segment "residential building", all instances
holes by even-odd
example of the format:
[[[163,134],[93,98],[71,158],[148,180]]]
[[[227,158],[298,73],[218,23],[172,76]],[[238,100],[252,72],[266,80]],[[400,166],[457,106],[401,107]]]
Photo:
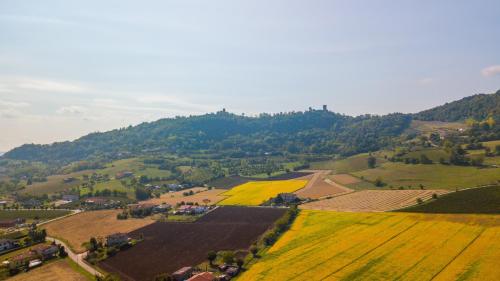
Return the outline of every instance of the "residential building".
[[[117,246],[121,246],[128,243],[129,239],[128,235],[124,233],[116,233],[106,236],[106,246],[110,247]]]
[[[191,267],[183,267],[172,274],[172,277],[177,281],[182,281],[187,279],[191,277],[192,274],[194,269]]]
[[[9,239],[0,239],[0,252],[1,252],[13,249],[19,247],[19,244],[17,240]]]
[[[56,245],[51,245],[41,244],[43,245],[38,245],[33,247],[31,250],[31,251],[35,253],[42,258],[42,260],[50,259],[51,258],[55,256],[56,256],[59,251],[59,247]]]

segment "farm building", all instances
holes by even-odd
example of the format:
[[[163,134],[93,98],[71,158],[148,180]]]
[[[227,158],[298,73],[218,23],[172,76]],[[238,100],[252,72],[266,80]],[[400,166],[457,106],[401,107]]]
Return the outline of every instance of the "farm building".
[[[79,196],[77,195],[69,194],[67,194],[62,196],[62,200],[72,202],[77,201],[79,200]]]
[[[162,205],[158,205],[153,208],[153,212],[156,213],[164,213],[171,209],[173,207],[169,204],[160,204]]]
[[[29,209],[34,208],[38,208],[40,207],[42,203],[39,200],[35,199],[30,199],[20,203],[21,204],[23,208]]]
[[[106,236],[106,244],[108,247],[117,246],[121,246],[127,243],[128,243],[129,239],[128,235],[124,233],[116,233]]]
[[[129,171],[124,171],[120,172],[115,175],[115,179],[120,179],[130,177],[134,176],[133,175],[133,173]]]
[[[17,241],[12,239],[0,239],[0,252],[12,249],[18,247],[19,245]]]
[[[192,274],[193,272],[193,268],[191,267],[184,267],[176,271],[172,274],[173,279],[177,281],[180,281],[188,279]]]
[[[203,206],[184,205],[182,206],[181,206],[176,210],[175,214],[185,214],[189,215],[202,214],[208,210],[208,208]]]
[[[29,262],[38,258],[38,257],[35,252],[30,251],[28,251],[13,257],[9,260],[11,269],[12,268],[16,268],[24,266],[27,262]]]
[[[292,193],[279,193],[277,197],[278,199],[285,203],[293,203],[298,201],[298,198],[296,194]]]
[[[203,272],[196,274],[191,277],[192,278],[187,279],[187,281],[212,281],[216,280],[215,276],[210,272]]]
[[[49,259],[53,257],[58,253],[59,249],[60,248],[56,245],[47,245],[43,244],[45,245],[40,245],[36,246],[31,249],[31,252],[33,252],[44,260]]]

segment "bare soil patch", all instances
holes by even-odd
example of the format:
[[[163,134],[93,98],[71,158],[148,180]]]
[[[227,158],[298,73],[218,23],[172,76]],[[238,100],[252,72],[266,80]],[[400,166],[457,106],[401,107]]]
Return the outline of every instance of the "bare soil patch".
[[[431,199],[433,194],[441,195],[450,192],[445,190],[362,190],[364,191],[355,192],[331,198],[308,203],[300,206],[302,209],[323,210],[343,211],[352,212],[378,212],[394,210],[403,208],[417,204],[418,197],[424,201]]]
[[[329,178],[335,182],[340,183],[338,184],[346,185],[353,184],[361,182],[361,180],[349,174],[337,174],[335,175],[330,175]]]
[[[77,252],[83,252],[86,250],[82,247],[82,243],[86,242],[92,237],[104,237],[107,235],[118,232],[129,232],[155,222],[151,218],[119,220],[116,217],[122,210],[102,210],[100,211],[92,211],[84,212],[58,220],[49,223],[43,226],[47,231],[48,235],[67,241],[70,247]]]
[[[182,267],[196,265],[206,260],[206,256],[209,251],[230,250],[242,250],[247,249],[254,242],[279,218],[285,213],[285,209],[255,207],[236,207],[229,206],[217,208],[194,223],[159,222],[131,232],[131,236],[137,238],[142,235],[144,240],[128,250],[123,251],[99,264],[105,270],[119,274],[123,280],[146,281],[152,280],[155,275],[162,273],[171,273]]]
[[[300,198],[306,198],[317,199],[323,197],[343,194],[354,191],[346,187],[336,183],[328,180],[326,176],[331,172],[327,170],[321,171],[316,171],[310,179],[305,187],[295,192]]]

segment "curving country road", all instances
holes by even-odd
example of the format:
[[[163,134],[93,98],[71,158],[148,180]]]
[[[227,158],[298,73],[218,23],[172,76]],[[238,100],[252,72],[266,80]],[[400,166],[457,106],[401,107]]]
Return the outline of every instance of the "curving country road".
[[[58,239],[51,237],[46,237],[47,242],[48,241],[53,241],[58,244],[60,244],[65,247],[66,252],[68,253],[68,257],[78,264],[78,265],[91,274],[95,276],[98,276],[103,277],[103,274],[92,267],[84,261],[84,259],[87,254],[87,252],[86,252],[79,254],[74,253],[64,242]]]

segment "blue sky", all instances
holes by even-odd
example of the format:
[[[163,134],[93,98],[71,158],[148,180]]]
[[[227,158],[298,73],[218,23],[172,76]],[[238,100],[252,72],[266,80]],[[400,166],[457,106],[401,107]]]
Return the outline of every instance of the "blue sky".
[[[500,1],[494,1],[255,1],[124,1],[37,1],[1,0],[0,5],[0,132],[0,152],[24,143],[44,143],[75,138],[90,132],[107,130],[169,116],[199,114],[226,108],[231,112],[251,114],[298,110],[327,104],[331,110],[352,115],[367,113],[414,112],[476,93],[488,93],[500,89]]]

